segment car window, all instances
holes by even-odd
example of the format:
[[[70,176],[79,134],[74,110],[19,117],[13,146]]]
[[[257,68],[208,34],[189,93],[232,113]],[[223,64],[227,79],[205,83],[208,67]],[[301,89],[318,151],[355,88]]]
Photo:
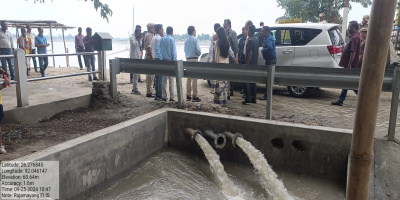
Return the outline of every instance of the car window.
[[[275,42],[276,47],[277,46],[292,45],[291,35],[290,33],[290,29],[278,29],[274,30],[270,30],[272,31]]]
[[[301,29],[297,28],[293,30],[294,34],[294,45],[300,46],[308,44],[309,42],[319,35],[322,31],[321,29]]]
[[[333,28],[328,31],[332,44],[332,45],[337,46],[341,46],[343,43],[344,42],[337,27]]]

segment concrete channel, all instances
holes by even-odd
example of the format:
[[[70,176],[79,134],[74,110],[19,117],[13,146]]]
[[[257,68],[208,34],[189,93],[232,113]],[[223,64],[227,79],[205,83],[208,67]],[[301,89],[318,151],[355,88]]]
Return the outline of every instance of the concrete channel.
[[[107,128],[89,134],[23,157],[15,160],[26,160],[59,161],[60,171],[60,199],[84,199],[94,192],[102,189],[106,185],[123,177],[144,160],[163,148],[170,146],[189,151],[199,151],[190,139],[185,138],[182,132],[184,128],[189,127],[202,130],[212,130],[216,133],[221,133],[225,131],[238,132],[264,154],[271,165],[277,168],[299,173],[309,174],[342,182],[345,186],[347,170],[347,157],[350,150],[351,138],[351,131],[349,130],[301,125],[272,121],[214,114],[185,111],[174,109],[161,109]],[[232,144],[228,143],[223,149],[216,149],[222,160],[231,160],[250,165],[247,156],[238,149],[234,148]]]

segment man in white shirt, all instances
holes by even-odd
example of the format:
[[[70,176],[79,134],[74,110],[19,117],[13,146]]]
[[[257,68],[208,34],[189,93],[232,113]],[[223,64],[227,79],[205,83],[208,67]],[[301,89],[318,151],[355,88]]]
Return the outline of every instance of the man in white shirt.
[[[157,54],[156,48],[160,41],[163,36],[163,27],[161,24],[157,24],[153,27],[155,27],[155,34],[151,42],[151,49],[153,60],[160,60],[159,56]],[[155,77],[155,87],[156,93],[155,100],[160,101],[166,101],[166,99],[163,99],[162,96],[162,85],[163,81],[162,80],[162,76],[156,74]]]
[[[135,59],[141,59],[141,41],[142,35],[141,30],[137,28],[135,31],[134,35],[130,36],[130,58]],[[138,90],[138,86],[137,88],[138,82],[138,74],[133,74],[133,85],[132,94],[141,95],[141,94]]]
[[[31,47],[30,54],[36,54],[36,47],[35,43],[36,33],[35,35],[32,31],[31,25],[28,24],[26,27],[27,31],[27,36],[29,36],[31,38],[32,42],[33,43]],[[34,68],[35,72],[39,72],[37,70],[37,64],[36,57],[32,57],[33,65],[34,63]]]
[[[12,51],[14,50],[14,46],[11,33],[8,30],[7,24],[6,21],[2,20],[1,22],[0,20],[1,25],[0,36],[0,54],[3,55],[12,55]],[[7,63],[10,70],[11,80],[14,80],[15,78],[13,63],[11,58],[3,58],[5,59],[1,59],[2,68],[6,73],[7,71]]]
[[[320,13],[319,16],[319,23],[321,23],[326,24],[327,22],[325,19],[325,14],[324,13]]]

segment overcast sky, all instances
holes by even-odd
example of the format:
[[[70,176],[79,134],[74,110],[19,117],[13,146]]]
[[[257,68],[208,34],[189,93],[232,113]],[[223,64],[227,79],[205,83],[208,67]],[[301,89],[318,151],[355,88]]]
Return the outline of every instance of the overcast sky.
[[[132,34],[133,14],[133,6],[135,11],[134,19],[135,25],[138,24],[142,26],[142,31],[148,22],[159,23],[164,24],[164,29],[168,26],[172,26],[175,33],[186,33],[187,26],[191,25],[195,26],[198,34],[203,33],[213,33],[213,23],[218,22],[222,24],[224,19],[229,18],[232,22],[232,28],[238,32],[241,32],[241,28],[244,24],[246,20],[251,19],[254,23],[258,25],[260,21],[264,21],[265,25],[274,24],[275,19],[283,15],[285,11],[278,7],[276,0],[231,0],[227,1],[217,0],[188,1],[180,0],[173,1],[157,0],[143,0],[139,1],[129,0],[102,0],[102,2],[109,4],[114,13],[108,22],[100,17],[99,11],[94,11],[93,3],[75,0],[45,0],[46,4],[34,4],[32,0],[0,0],[0,19],[13,20],[55,20],[66,25],[85,28],[89,26],[96,32],[108,32],[114,37],[119,37],[123,38],[128,37],[128,32]],[[353,3],[353,8],[349,14],[349,20],[355,20],[360,21],[363,15],[370,13],[370,8],[364,8],[358,4]],[[76,29],[66,31],[66,35],[70,34],[75,35],[78,29]],[[55,35],[62,33],[56,32]]]

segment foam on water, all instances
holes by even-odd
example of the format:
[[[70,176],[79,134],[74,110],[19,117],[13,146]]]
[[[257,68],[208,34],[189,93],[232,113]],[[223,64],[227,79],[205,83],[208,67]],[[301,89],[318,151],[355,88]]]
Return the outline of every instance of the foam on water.
[[[288,192],[282,182],[278,179],[277,174],[273,171],[265,158],[261,152],[252,146],[249,142],[245,140],[240,137],[236,138],[236,144],[247,154],[256,171],[260,176],[261,180],[261,184],[268,194],[271,199],[283,200],[287,200],[294,199]]]
[[[267,193],[260,183],[260,176],[254,173],[254,170],[246,165],[227,161],[222,161],[225,170],[235,185],[238,189],[239,195],[234,198],[226,196],[215,181],[209,164],[203,154],[195,154],[169,147],[161,151],[150,157],[133,169],[129,175],[108,186],[104,190],[91,194],[94,196],[87,198],[90,200],[102,200],[153,199],[194,199],[199,200],[208,199],[212,200],[233,199],[241,199],[251,200],[268,199]],[[345,200],[345,185],[342,183],[336,183],[324,178],[295,173],[288,171],[282,171],[275,169],[276,172],[282,180],[291,194],[309,200]]]

